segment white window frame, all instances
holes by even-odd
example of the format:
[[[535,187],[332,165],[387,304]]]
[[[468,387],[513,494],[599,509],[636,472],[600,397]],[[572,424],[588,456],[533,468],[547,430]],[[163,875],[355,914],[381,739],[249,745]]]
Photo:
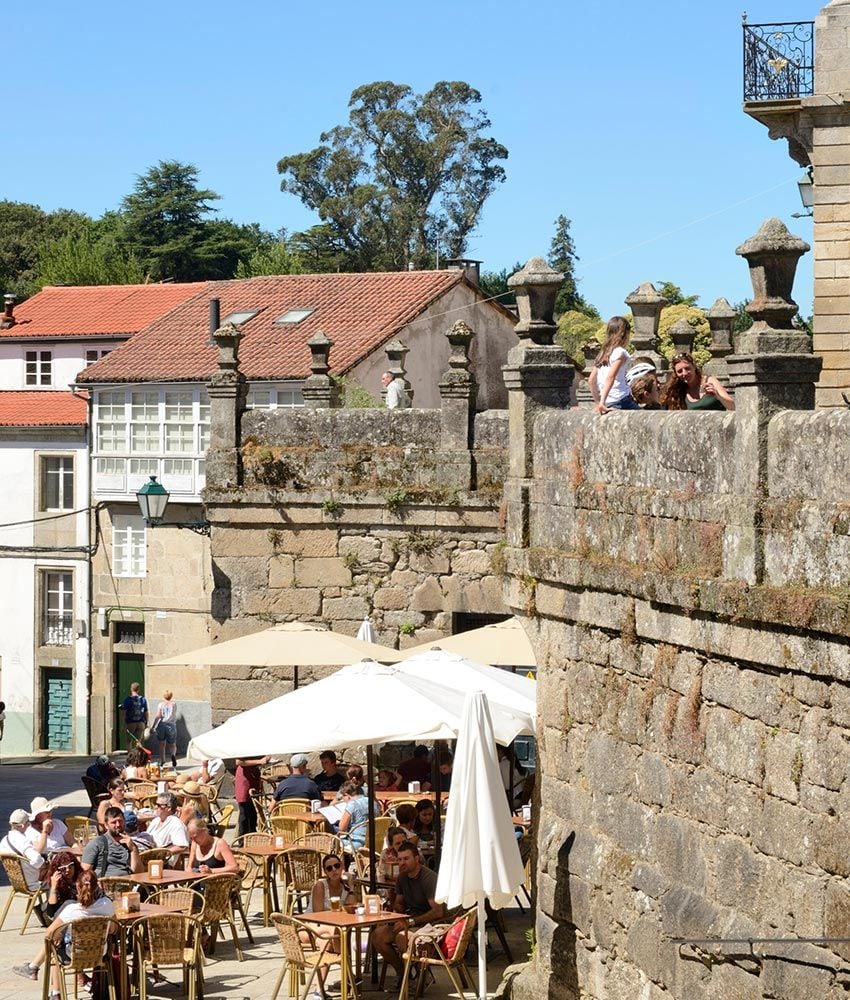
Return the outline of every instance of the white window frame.
[[[74,639],[74,610],[73,572],[64,570],[44,570],[41,577],[42,589],[42,615],[41,644],[45,646],[71,646]]]
[[[247,409],[260,409],[267,410],[299,408],[304,406],[302,390],[303,384],[302,380],[277,383],[252,383],[246,403]]]
[[[86,366],[92,365],[110,353],[113,348],[96,348],[94,349],[86,349],[85,356]]]
[[[43,512],[73,510],[75,494],[75,479],[74,456],[66,454],[39,454],[39,510]],[[50,503],[50,489],[51,477],[55,477],[56,504]],[[64,496],[68,486],[70,495],[66,503]],[[55,463],[59,466],[55,470],[48,467]]]
[[[26,387],[31,388],[51,387],[53,383],[53,351],[36,348],[24,350],[24,383]]]
[[[123,578],[144,578],[147,574],[147,529],[143,518],[139,515],[115,513],[112,522],[112,576]]]

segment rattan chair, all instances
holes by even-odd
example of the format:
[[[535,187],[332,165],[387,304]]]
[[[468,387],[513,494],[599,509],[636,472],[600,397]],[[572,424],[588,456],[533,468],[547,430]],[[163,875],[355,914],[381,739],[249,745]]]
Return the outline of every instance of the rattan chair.
[[[50,965],[57,970],[61,999],[68,1000],[67,976],[74,976],[74,999],[78,997],[77,976],[88,971],[106,974],[109,996],[115,1000],[116,993],[108,944],[110,935],[119,930],[115,921],[107,917],[83,917],[62,925],[46,936],[45,945],[50,957]],[[67,948],[60,949],[59,944],[66,932],[71,936]]]
[[[244,958],[239,941],[233,911],[233,896],[238,890],[239,878],[237,874],[211,875],[195,883],[196,887],[203,893],[204,903],[200,916],[202,924],[210,927],[210,953],[214,952],[216,938],[222,922],[226,922],[230,928],[238,960],[243,962]]]
[[[219,812],[216,821],[208,824],[209,830],[212,836],[219,837],[224,837],[227,830],[232,829],[232,820],[236,810],[235,804],[226,804]]]
[[[322,876],[322,852],[305,848],[293,848],[282,853],[278,859],[280,877],[284,885],[285,900],[284,911],[286,915],[292,915],[297,905],[299,913],[303,911],[303,898],[309,897],[315,884]]]
[[[146,869],[148,861],[160,860],[166,862],[172,858],[172,852],[167,848],[161,848],[157,847],[147,849],[139,852],[139,856],[143,869]]]
[[[104,799],[109,798],[109,793],[104,785],[87,775],[82,775],[81,780],[84,786],[90,802],[90,808],[88,814],[89,818],[96,812],[100,804]]]
[[[147,969],[159,972],[162,968],[177,967],[181,969],[183,976],[183,995],[193,1000],[203,995],[203,983],[202,958],[200,946],[201,922],[199,917],[176,914],[145,915],[134,923],[133,928],[139,985],[139,1000],[147,1000]]]
[[[271,833],[276,836],[283,836],[287,843],[293,843],[305,835],[308,830],[308,825],[305,821],[296,819],[290,816],[280,815],[272,815],[270,818]]]
[[[323,854],[336,854],[342,857],[342,841],[336,834],[326,833],[308,833],[294,841],[294,846],[319,851]]]
[[[185,915],[200,915],[204,905],[204,896],[193,889],[186,887],[169,887],[153,891],[145,901],[152,904],[166,906]]]
[[[323,999],[327,997],[324,987],[324,977],[329,968],[341,965],[341,956],[328,950],[331,940],[326,938],[321,949],[307,949],[300,939],[299,930],[304,926],[287,915],[279,913],[272,913],[270,918],[277,931],[283,952],[284,962],[278,977],[271,999],[276,1000],[286,973],[290,975],[288,995],[292,997],[297,996],[304,1000],[309,992],[314,979],[318,978],[318,987]],[[357,993],[353,975],[349,964],[350,995],[356,997]],[[303,988],[299,994],[298,988],[299,980],[303,980]]]
[[[279,801],[275,801],[269,812],[270,817],[281,816],[289,816],[310,811],[311,800],[303,798],[288,798]]]
[[[157,783],[150,781],[139,781],[135,782],[131,790],[133,803],[136,808],[148,807],[152,807],[155,803],[156,798],[158,794]]]
[[[369,850],[370,842],[368,821],[357,825],[350,830],[340,834],[340,838],[346,851],[356,857],[361,846],[364,850]],[[392,823],[390,816],[377,816],[374,821],[376,842],[375,849],[376,854],[380,856],[386,837],[387,832]],[[362,845],[355,847],[352,838],[361,832],[366,835]]]
[[[246,933],[250,934],[246,915],[250,908],[250,903],[254,889],[259,888],[262,892],[263,884],[263,872],[262,867],[252,856],[244,854],[234,847],[233,853],[240,870],[240,880],[237,890],[239,901],[238,908]]]
[[[97,829],[96,824],[91,820],[89,816],[79,815],[71,815],[63,818],[63,821],[74,839],[76,840],[78,830],[82,830],[85,834],[87,839],[97,835]]]
[[[232,849],[238,849],[241,847],[245,847],[258,845],[263,846],[269,846],[273,844],[274,837],[269,832],[253,832],[244,834],[234,839],[231,845]]]
[[[133,891],[134,884],[131,876],[104,876],[98,879],[98,883],[104,894],[114,901],[125,892]]]
[[[465,955],[476,924],[477,911],[473,906],[451,923],[432,925],[428,931],[412,931],[408,937],[407,949],[403,956],[405,964],[399,1000],[407,1000],[412,965],[417,965],[419,970],[415,1000],[420,996],[426,981],[426,970],[440,965],[446,970],[453,987],[461,999],[466,997],[465,989],[473,988],[465,966]],[[453,925],[462,920],[464,924],[453,955],[450,959],[444,954],[441,942],[444,935]]]
[[[253,789],[249,789],[249,797],[254,806],[257,818],[258,832],[268,832],[269,828],[268,815],[268,808],[267,797],[260,791]]]
[[[10,883],[10,891],[0,918],[0,929],[1,931],[13,899],[17,895],[24,896],[27,900],[24,919],[19,934],[24,934],[30,917],[37,906],[45,902],[41,885],[33,889],[29,888],[23,868],[24,859],[16,855],[0,855],[0,860]]]

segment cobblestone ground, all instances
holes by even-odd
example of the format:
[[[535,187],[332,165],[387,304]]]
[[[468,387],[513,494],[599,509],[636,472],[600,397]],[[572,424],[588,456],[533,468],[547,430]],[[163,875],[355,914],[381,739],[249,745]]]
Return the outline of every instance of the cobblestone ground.
[[[261,913],[250,914],[249,921],[256,944],[252,947],[241,937],[245,960],[238,962],[230,937],[218,943],[215,956],[208,958],[205,970],[207,1000],[223,997],[262,1000],[270,999],[282,962],[280,947],[274,930],[262,927]],[[88,812],[88,804],[79,776],[88,764],[88,760],[65,758],[32,763],[3,763],[0,767],[0,829],[6,832],[9,815],[14,808],[28,808],[31,798],[43,794],[57,803],[56,816]],[[25,904],[15,900],[0,935],[0,1000],[35,1000],[41,996],[42,982],[31,982],[12,974],[12,967],[32,958],[39,948],[40,927],[34,917],[24,935],[19,934]],[[508,940],[515,960],[522,960],[528,950],[524,935],[531,921],[527,906],[523,914],[516,907],[505,911]],[[180,976],[176,971],[165,971],[170,984],[148,989],[151,1000],[171,1000],[182,995]],[[508,962],[503,953],[488,955],[488,990],[493,993]],[[455,996],[445,974],[437,971],[437,982],[427,989],[425,996],[431,1000]],[[0,912],[5,904],[9,888],[1,871]],[[338,994],[338,978],[330,977],[329,988],[331,997]],[[468,957],[471,975],[475,978],[475,955],[471,950]],[[279,999],[286,996],[287,985],[285,980]],[[494,936],[490,935],[494,949],[499,946]]]

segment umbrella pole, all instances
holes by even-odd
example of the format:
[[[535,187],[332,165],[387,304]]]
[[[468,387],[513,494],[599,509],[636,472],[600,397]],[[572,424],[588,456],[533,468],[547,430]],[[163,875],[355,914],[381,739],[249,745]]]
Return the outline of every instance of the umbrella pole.
[[[487,1000],[486,955],[486,916],[485,903],[483,897],[477,902],[478,916],[477,926],[478,934],[478,971],[479,991],[478,989],[479,1000]]]
[[[443,742],[439,740],[435,742],[435,758],[432,767],[432,776],[434,780],[435,798],[435,821],[434,832],[435,870],[439,870],[442,846],[441,842],[442,838],[441,831],[441,784],[439,766],[439,757]]]
[[[376,831],[374,808],[376,801],[375,796],[374,759],[373,746],[370,742],[367,746],[367,781],[368,803],[368,836],[370,847],[370,867],[369,890],[372,895],[376,894],[377,888],[376,884],[377,874],[377,854],[375,841]],[[373,947],[371,961],[371,981],[374,988],[379,983],[378,969],[378,957],[377,952]]]

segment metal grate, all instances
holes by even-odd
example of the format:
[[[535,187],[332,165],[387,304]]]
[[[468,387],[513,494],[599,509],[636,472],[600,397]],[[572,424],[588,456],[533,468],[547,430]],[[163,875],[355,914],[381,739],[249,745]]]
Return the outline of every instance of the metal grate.
[[[814,95],[814,21],[769,24],[750,24],[743,22],[744,102],[752,102],[794,99]]]

